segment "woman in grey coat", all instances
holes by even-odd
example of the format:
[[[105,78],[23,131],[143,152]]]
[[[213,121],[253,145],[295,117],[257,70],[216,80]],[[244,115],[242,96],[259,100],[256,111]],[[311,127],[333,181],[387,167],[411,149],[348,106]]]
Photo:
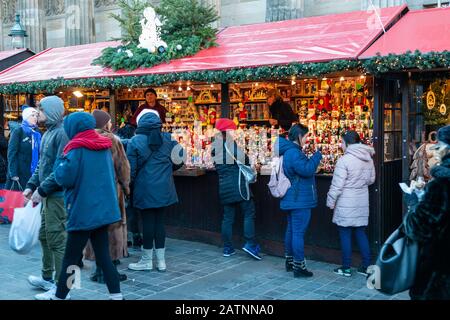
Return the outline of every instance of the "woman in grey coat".
[[[369,243],[365,232],[365,228],[368,224],[369,212],[369,197],[368,186],[375,182],[375,169],[372,157],[375,153],[372,147],[362,144],[358,133],[354,131],[347,131],[343,136],[342,148],[345,154],[338,161],[333,176],[332,184],[328,193],[327,200],[327,205],[330,209],[334,209],[333,222],[338,225],[340,235],[342,254],[342,266],[334,270],[334,273],[345,276],[351,276],[351,256],[352,250],[351,245],[353,230],[363,258],[362,264],[358,269],[358,273],[367,275],[367,269],[371,261]]]

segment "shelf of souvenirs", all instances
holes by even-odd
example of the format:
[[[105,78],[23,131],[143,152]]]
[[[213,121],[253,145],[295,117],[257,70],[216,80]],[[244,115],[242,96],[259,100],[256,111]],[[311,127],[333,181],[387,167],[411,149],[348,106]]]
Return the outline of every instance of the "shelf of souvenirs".
[[[310,157],[317,150],[321,150],[323,159],[316,173],[325,176],[333,174],[337,160],[343,155],[341,147],[341,134],[345,131],[350,129],[355,130],[359,133],[363,142],[372,146],[373,142],[372,138],[373,132],[372,127],[366,125],[360,121],[349,120],[340,123],[338,128],[326,130],[322,128],[317,131],[317,126],[310,131],[303,151]],[[186,168],[199,168],[209,170],[214,168],[213,160],[211,156],[211,143],[214,136],[218,133],[211,124],[204,126],[200,121],[196,121],[192,124],[182,123],[177,123],[165,124],[162,131],[171,132],[173,139],[179,142],[186,151],[187,157]],[[243,148],[249,157],[251,166],[261,165],[261,174],[270,174],[272,163],[272,148],[277,138],[282,131],[273,127],[259,126],[254,126],[248,127],[245,125],[238,125],[238,129],[234,131],[234,138],[239,146]]]

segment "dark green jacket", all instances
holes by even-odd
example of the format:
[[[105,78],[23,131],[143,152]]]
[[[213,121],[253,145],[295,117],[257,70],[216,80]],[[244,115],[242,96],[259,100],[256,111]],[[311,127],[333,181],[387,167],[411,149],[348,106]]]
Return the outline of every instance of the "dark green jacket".
[[[63,197],[63,189],[56,183],[53,171],[55,162],[58,157],[62,155],[64,148],[69,140],[63,128],[64,105],[55,104],[51,101],[48,103],[41,103],[41,107],[47,117],[46,126],[47,130],[44,134],[41,141],[40,156],[38,165],[34,173],[28,182],[27,187],[34,191],[34,190],[38,189],[39,194],[43,197],[46,197],[50,195]]]
[[[217,135],[212,145],[212,154],[214,161],[215,167],[219,180],[219,196],[220,202],[224,205],[244,201],[243,197],[247,198],[247,194],[244,177],[241,174],[241,192],[239,192],[239,167],[233,159],[232,156],[227,153],[225,147],[225,142],[221,135]],[[227,149],[234,154],[232,155],[244,164],[249,165],[249,159],[245,153],[240,149],[234,141],[227,141]]]

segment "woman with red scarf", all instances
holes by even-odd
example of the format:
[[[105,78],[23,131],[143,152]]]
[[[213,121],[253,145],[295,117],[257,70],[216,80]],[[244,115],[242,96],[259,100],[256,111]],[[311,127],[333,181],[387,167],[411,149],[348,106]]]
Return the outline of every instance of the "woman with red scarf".
[[[92,243],[97,262],[103,271],[105,280],[112,300],[123,300],[120,288],[119,275],[112,262],[109,251],[108,234],[108,226],[121,220],[117,197],[114,168],[111,151],[112,143],[110,139],[100,135],[95,131],[96,121],[90,113],[76,112],[64,118],[64,129],[70,140],[64,150],[64,156],[56,162],[54,172],[57,183],[63,187],[65,192],[65,204],[67,212],[67,229],[68,235],[63,265],[55,296],[51,299],[65,299],[70,290],[67,279],[73,271],[70,266],[76,265],[88,240]]]

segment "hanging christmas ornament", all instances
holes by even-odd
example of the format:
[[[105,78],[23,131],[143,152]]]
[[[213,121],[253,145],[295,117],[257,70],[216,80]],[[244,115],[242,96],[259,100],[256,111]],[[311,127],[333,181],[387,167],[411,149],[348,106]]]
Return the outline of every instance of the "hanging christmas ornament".
[[[166,51],[165,47],[161,45],[161,46],[158,47],[158,52],[161,54],[165,52]]]
[[[178,44],[176,47],[176,48],[178,51],[182,50],[183,46],[182,48],[182,45]]]
[[[427,108],[430,110],[434,108],[436,103],[436,100],[434,92],[431,89],[431,85],[430,88],[428,92],[427,93],[426,99],[427,103]]]
[[[446,110],[447,112],[446,107],[446,105],[445,104],[441,104],[440,109],[439,107],[439,111],[442,115],[446,115]]]

